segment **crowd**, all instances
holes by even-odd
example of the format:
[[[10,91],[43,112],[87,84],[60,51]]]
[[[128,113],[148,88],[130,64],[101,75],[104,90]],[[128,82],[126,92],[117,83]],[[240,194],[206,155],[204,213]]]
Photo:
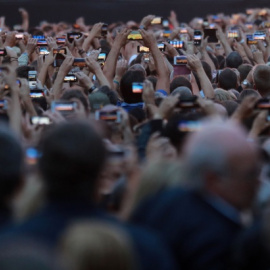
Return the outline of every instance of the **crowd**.
[[[167,19],[149,14],[139,22],[117,22],[108,25],[104,22],[86,26],[83,18],[78,18],[74,24],[64,22],[54,23],[44,22],[30,28],[29,13],[24,9],[20,9],[23,24],[12,27],[5,25],[5,17],[0,18],[0,260],[0,270],[150,270],[169,270],[270,269],[270,217],[269,213],[270,189],[270,8],[250,10],[229,16],[222,14],[193,19],[188,23],[181,22],[173,10]]]

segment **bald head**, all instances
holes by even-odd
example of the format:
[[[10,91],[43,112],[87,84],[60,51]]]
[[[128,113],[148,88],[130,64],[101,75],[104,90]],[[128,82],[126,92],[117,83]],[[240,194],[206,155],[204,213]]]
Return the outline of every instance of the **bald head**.
[[[257,170],[258,158],[256,148],[246,140],[246,133],[240,128],[233,124],[214,124],[206,125],[201,132],[195,133],[190,137],[184,150],[188,179],[190,185],[196,188],[213,194],[220,197],[237,208],[241,209],[249,207],[253,200],[257,189]]]

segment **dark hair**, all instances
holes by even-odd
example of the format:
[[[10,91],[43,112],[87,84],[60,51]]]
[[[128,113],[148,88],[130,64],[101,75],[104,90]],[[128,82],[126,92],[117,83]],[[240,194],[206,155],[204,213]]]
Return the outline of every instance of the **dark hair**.
[[[256,88],[262,96],[265,96],[269,94],[270,90],[270,67],[266,65],[257,65],[253,73],[253,78],[254,84]]]
[[[243,90],[240,94],[239,100],[242,101],[245,97],[250,96],[254,96],[260,98],[261,96],[258,92],[252,89],[247,89]]]
[[[80,100],[83,105],[85,110],[88,111],[89,111],[89,105],[86,97],[82,92],[82,91],[75,89],[70,89],[72,90],[67,90],[62,94],[61,99],[64,100],[70,100],[74,98]]]
[[[15,193],[16,189],[20,186],[21,182],[22,171],[23,159],[23,155],[21,147],[19,142],[4,123],[2,121],[0,129],[0,207],[7,206],[7,199]]]
[[[140,108],[135,108],[131,109],[128,113],[134,117],[135,117],[138,122],[139,123],[143,122],[146,118],[146,115],[144,110]]]
[[[145,77],[142,71],[136,70],[131,70],[133,71],[128,70],[123,76],[120,82],[120,90],[123,98],[125,102],[130,103],[137,103],[142,102],[142,94],[140,93],[135,93],[135,95],[132,91],[132,84],[133,82],[137,82],[142,83],[145,79]]]
[[[242,58],[239,54],[238,52],[231,52],[226,58],[226,67],[233,68],[238,68],[242,63],[243,65],[243,61]]]
[[[180,75],[178,76],[177,76],[171,81],[170,86],[170,93],[174,91],[173,90],[177,88],[177,87],[184,86],[185,86],[191,90],[192,90],[192,87],[190,82],[184,77]]]
[[[219,75],[219,82],[218,80],[219,87],[225,90],[234,89],[236,89],[237,85],[237,76],[234,71],[230,70],[232,69],[226,68],[228,69],[224,69]]]
[[[111,104],[116,105],[117,105],[118,98],[116,93],[113,91],[107,86],[101,86],[98,91],[99,91],[107,95],[109,99]]]
[[[92,200],[91,196],[95,190],[97,183],[98,176],[103,166],[105,159],[105,148],[101,138],[91,126],[89,123],[79,122],[71,122],[57,125],[48,130],[45,133],[40,145],[40,150],[42,155],[39,161],[39,165],[41,173],[45,182],[45,186],[47,193],[48,199],[67,199],[78,198],[90,201]]]
[[[224,58],[225,60],[224,56],[220,55],[219,55],[217,56],[216,57],[216,58],[218,62],[218,69],[223,69],[224,67],[224,62],[225,62]]]
[[[229,118],[232,115],[237,108],[238,107],[238,103],[236,101],[230,100],[224,100],[226,101],[222,101],[220,104],[224,106],[227,111]]]
[[[40,109],[37,107],[39,107],[44,111],[46,111],[48,106],[47,101],[45,97],[42,97],[38,98],[32,98],[32,101],[34,105],[36,112],[39,114]],[[34,88],[36,89],[32,89],[33,91],[37,90],[37,91],[41,90],[38,88]]]
[[[239,66],[238,69],[238,70],[240,74],[240,80],[241,82],[245,80],[247,77],[247,76],[252,69],[252,65],[248,64],[243,64]]]

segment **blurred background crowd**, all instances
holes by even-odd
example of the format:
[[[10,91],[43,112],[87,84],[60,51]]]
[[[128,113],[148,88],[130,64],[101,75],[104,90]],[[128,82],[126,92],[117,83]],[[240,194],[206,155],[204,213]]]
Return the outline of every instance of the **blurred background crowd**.
[[[82,16],[70,24],[63,21],[52,23],[45,21],[36,26],[32,25],[27,10],[20,7],[21,23],[12,27],[6,24],[4,16],[0,20],[0,270],[112,270],[177,269],[270,269],[270,219],[269,210],[270,186],[270,8],[247,9],[245,13],[208,15],[204,18],[197,17],[185,24],[173,10],[167,18],[156,15],[147,15],[139,21],[87,24]]]

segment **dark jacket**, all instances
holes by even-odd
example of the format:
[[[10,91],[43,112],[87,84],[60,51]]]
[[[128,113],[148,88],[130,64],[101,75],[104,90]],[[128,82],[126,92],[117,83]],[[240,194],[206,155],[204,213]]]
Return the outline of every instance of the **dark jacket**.
[[[203,269],[207,270],[222,269],[227,269],[230,261],[230,249],[233,241],[242,228],[240,223],[224,215],[203,198],[202,196],[195,192],[182,190],[179,188],[176,189],[164,191],[144,201],[136,210],[132,218],[132,222],[154,229],[162,235],[169,245],[178,263],[179,267],[186,270],[198,270]]]
[[[77,221],[89,219],[103,221],[120,227],[127,232],[133,241],[136,256],[138,257],[139,264],[141,264],[141,269],[176,269],[171,255],[158,237],[147,231],[136,226],[126,226],[114,218],[108,215],[93,205],[82,202],[53,202],[48,205],[33,217],[21,224],[10,227],[0,236],[0,242],[3,242],[15,239],[29,239],[40,242],[44,245],[51,247],[55,247],[66,227]]]

